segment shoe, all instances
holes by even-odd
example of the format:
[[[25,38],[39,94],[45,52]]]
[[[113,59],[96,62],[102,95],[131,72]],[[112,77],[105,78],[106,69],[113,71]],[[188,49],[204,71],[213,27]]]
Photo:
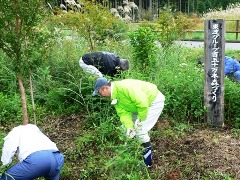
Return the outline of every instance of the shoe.
[[[144,161],[147,167],[151,167],[152,165],[152,147],[150,146],[148,147],[146,147],[144,153],[143,152]]]

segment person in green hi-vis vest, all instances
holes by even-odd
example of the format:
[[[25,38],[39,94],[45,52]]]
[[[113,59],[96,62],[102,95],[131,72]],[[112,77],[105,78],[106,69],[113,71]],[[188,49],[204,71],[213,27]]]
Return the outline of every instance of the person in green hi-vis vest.
[[[95,83],[94,88],[93,96],[99,94],[103,97],[107,97],[112,99],[112,105],[114,105],[121,122],[126,130],[126,135],[130,138],[135,137],[140,140],[145,150],[143,154],[145,163],[147,167],[152,167],[152,148],[148,131],[150,131],[156,123],[164,107],[165,96],[159,91],[156,85],[151,83],[139,80],[133,79],[125,79],[111,82],[104,78],[98,78]]]

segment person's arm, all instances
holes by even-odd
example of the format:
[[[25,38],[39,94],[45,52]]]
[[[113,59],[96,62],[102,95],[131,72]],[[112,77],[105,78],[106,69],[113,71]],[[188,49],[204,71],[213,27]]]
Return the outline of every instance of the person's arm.
[[[95,75],[99,77],[103,77],[102,73],[95,67],[92,65],[88,65],[84,63],[82,59],[80,59],[79,62],[80,67],[86,72],[91,73],[93,75]]]
[[[3,145],[1,160],[4,166],[5,165],[10,164],[12,161],[12,159],[16,152],[19,144],[19,134],[16,129],[13,129],[4,139],[4,147]]]
[[[132,114],[130,112],[126,111],[122,108],[117,105],[115,105],[115,108],[119,117],[120,117],[120,120],[122,124],[126,129],[126,130],[134,128],[134,124],[132,120]]]

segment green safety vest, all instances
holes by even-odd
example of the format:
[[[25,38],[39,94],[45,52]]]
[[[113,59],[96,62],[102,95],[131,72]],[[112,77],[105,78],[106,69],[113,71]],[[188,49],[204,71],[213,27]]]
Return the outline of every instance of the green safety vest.
[[[112,82],[112,94],[111,99],[116,103],[112,103],[114,106],[116,110],[121,122],[125,127],[126,129],[133,128],[134,124],[133,125],[132,115],[133,113],[138,115],[138,119],[141,121],[145,120],[147,116],[149,107],[152,103],[158,94],[158,90],[156,85],[151,83],[139,80],[131,79],[124,79],[124,80]]]

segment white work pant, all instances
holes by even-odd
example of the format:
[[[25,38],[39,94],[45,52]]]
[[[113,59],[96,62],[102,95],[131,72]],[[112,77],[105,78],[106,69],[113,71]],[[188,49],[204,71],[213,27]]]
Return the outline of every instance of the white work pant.
[[[99,77],[103,77],[102,73],[95,67],[93,65],[89,65],[85,64],[83,60],[82,61],[82,56],[79,61],[79,64],[82,69],[86,72],[91,73],[89,74],[95,75]]]
[[[140,122],[143,123],[141,124],[143,125],[136,129],[136,137],[143,143],[151,141],[149,136],[148,131],[150,131],[156,123],[164,107],[164,103],[165,99],[164,95],[160,92],[159,93],[151,105],[150,105],[146,120]],[[135,114],[133,114],[133,121],[135,122],[136,118],[137,120],[137,115]]]

